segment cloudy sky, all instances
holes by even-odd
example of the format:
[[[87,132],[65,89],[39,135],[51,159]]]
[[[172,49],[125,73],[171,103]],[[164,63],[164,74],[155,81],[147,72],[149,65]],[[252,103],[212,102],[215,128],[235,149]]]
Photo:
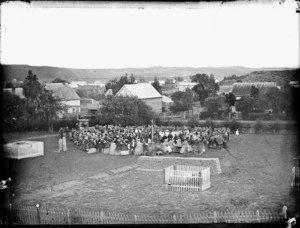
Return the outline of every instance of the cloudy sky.
[[[60,4],[52,2],[35,2],[31,4],[10,2],[1,5],[1,64],[25,64],[39,66],[53,66],[79,68],[113,68],[163,66],[195,67],[216,66],[277,67],[299,67],[299,14],[295,13],[296,2],[287,0],[282,4],[278,1],[257,1],[248,3],[236,2],[223,4],[219,3],[195,3],[189,4],[177,3],[172,5],[166,4],[120,4],[115,3],[107,4]]]

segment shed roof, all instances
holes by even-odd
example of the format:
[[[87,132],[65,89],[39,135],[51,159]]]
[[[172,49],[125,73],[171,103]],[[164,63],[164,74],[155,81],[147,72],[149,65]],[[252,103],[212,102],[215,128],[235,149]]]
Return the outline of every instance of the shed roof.
[[[233,88],[233,86],[219,86],[219,89],[218,94],[222,94],[225,93],[226,94],[232,92]]]
[[[51,90],[53,93],[55,95],[61,99],[62,100],[80,100],[80,98],[76,92],[67,84],[59,83],[47,83],[46,82],[45,87],[47,90]]]
[[[159,98],[163,97],[161,95],[151,84],[147,83],[141,83],[139,84],[126,84],[120,89],[116,95],[117,96],[127,95],[132,96],[136,96],[140,99],[155,98]]]
[[[174,101],[172,99],[166,96],[162,95],[162,101],[166,103],[171,103]]]
[[[274,82],[256,82],[248,83],[250,82],[247,82],[243,83],[234,83],[233,87],[232,92],[235,96],[250,96],[251,92],[251,87],[253,86],[259,89],[259,93],[262,94],[266,92],[271,88],[276,87],[276,86]]]

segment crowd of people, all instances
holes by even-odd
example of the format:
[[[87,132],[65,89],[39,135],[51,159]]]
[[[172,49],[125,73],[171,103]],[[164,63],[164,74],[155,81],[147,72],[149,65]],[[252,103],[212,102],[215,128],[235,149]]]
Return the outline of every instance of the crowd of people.
[[[64,150],[64,136],[78,146],[84,151],[88,153],[93,153],[98,152],[106,154],[117,155],[124,153],[136,155],[160,155],[174,153],[179,153],[183,154],[192,152],[202,154],[209,148],[215,148],[220,150],[226,146],[230,138],[230,129],[228,128],[197,127],[193,128],[170,126],[166,127],[162,126],[135,126],[130,126],[124,127],[113,125],[107,125],[103,126],[97,125],[93,127],[65,129],[60,129],[62,140],[62,150]]]

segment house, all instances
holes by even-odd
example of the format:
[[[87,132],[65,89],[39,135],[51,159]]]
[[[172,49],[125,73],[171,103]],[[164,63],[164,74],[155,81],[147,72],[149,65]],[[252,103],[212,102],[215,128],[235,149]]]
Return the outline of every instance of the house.
[[[166,96],[162,95],[162,109],[165,111],[169,111],[170,106],[173,104],[173,100],[170,98]]]
[[[24,99],[25,99],[25,94],[24,96],[23,88],[5,88],[4,87],[3,92],[7,91],[15,95],[19,96],[19,98]]]
[[[290,81],[289,84],[290,86],[299,88],[299,81]]]
[[[100,106],[99,102],[94,100],[95,99],[81,99],[80,102],[80,117],[84,116],[85,117],[90,117],[95,115],[100,108]]]
[[[109,90],[105,92],[105,97],[109,96],[113,96],[113,92],[112,89],[109,89]]]
[[[178,82],[176,83],[175,84],[175,89],[176,87],[179,91],[183,91],[183,92],[187,90],[187,89],[191,89],[196,85],[198,84],[194,82]]]
[[[244,82],[240,83],[234,83],[233,86],[232,92],[235,96],[237,101],[238,100],[244,96],[250,96],[251,94],[251,87],[254,86],[254,87],[259,89],[259,93],[262,94],[266,93],[270,88],[276,87],[276,84],[273,82],[251,82],[253,83],[247,82]]]
[[[80,98],[77,94],[68,84],[58,83],[45,83],[45,87],[47,90],[51,90],[55,96],[59,97],[61,100],[62,104],[65,104],[67,107],[67,113],[70,114],[77,115],[80,111]]]
[[[76,88],[74,88],[76,92],[81,92],[82,95],[83,93],[86,97],[90,97],[88,96],[98,94],[103,94],[104,96],[105,90],[105,86],[101,87],[100,85],[86,85],[80,86],[80,85]]]
[[[77,88],[79,86],[87,85],[87,82],[85,81],[71,81],[70,86],[72,88]]]
[[[233,86],[229,86],[225,85],[223,86],[219,86],[219,91],[216,93],[219,95],[224,94],[228,94],[232,92],[233,88]]]
[[[162,111],[162,97],[160,93],[150,84],[146,83],[143,83],[139,84],[126,84],[117,92],[116,96],[135,96],[137,97],[153,109],[154,112],[158,114],[163,112]]]
[[[105,83],[100,80],[96,80],[95,82],[94,80],[94,85],[98,85],[102,87],[106,85]]]

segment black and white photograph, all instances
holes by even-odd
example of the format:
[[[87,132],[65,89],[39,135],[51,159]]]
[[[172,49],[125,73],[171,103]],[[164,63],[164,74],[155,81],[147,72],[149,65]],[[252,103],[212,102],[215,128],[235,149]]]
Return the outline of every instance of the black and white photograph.
[[[192,226],[229,227],[273,227],[290,228],[299,226],[300,161],[299,150],[299,82],[300,24],[299,1],[290,0],[258,1],[157,2],[71,1],[6,1],[1,3],[1,105],[0,225],[8,226],[21,225],[158,225],[171,226],[179,224]]]

